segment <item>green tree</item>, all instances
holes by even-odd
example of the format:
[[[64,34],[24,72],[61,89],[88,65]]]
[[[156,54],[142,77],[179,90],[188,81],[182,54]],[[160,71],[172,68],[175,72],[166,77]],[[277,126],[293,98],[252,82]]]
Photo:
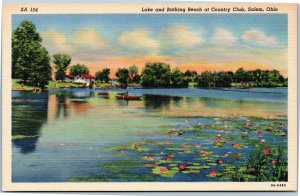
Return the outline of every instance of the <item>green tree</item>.
[[[185,75],[185,74],[178,69],[174,69],[173,71],[172,69],[170,76],[171,74],[171,87],[175,87],[179,88],[188,87],[189,80]]]
[[[233,82],[233,78],[231,74],[230,76],[230,72],[226,72],[220,71],[222,72],[218,72],[214,74],[215,76],[215,86],[218,87],[230,87],[232,82]]]
[[[186,76],[189,81],[189,82],[193,82],[197,76],[198,75],[196,71],[186,70],[188,71],[185,71],[184,75]]]
[[[110,70],[109,68],[105,68],[101,71],[96,72],[96,80],[107,83],[110,81],[109,74],[110,76]]]
[[[35,25],[31,21],[24,20],[20,24],[12,33],[12,77],[21,79],[23,83],[34,86],[44,88],[48,83],[51,78],[50,58],[46,49],[41,45],[42,39],[36,29]]]
[[[53,62],[55,65],[56,71],[55,76],[56,80],[60,80],[63,81],[65,77],[66,73],[66,71],[68,67],[69,66],[71,61],[71,57],[69,55],[65,54],[60,54],[58,53],[53,55]]]
[[[206,72],[201,73],[201,75],[200,75],[195,79],[198,85],[198,87],[207,87],[212,88],[216,86],[216,81],[215,81],[216,79],[213,73],[208,71],[204,71]]]
[[[138,77],[138,67],[135,65],[133,65],[128,68],[129,73],[129,77],[132,84],[136,79],[134,78]]]
[[[142,72],[141,77],[141,82],[142,86],[147,87],[156,87],[154,88],[163,87],[170,87],[171,81],[171,72],[170,65],[163,63],[160,62],[156,63],[146,63],[146,65]]]
[[[246,71],[242,68],[238,68],[240,69],[237,69],[234,75],[234,81],[237,82],[243,83],[244,82],[249,82],[251,81],[251,77],[250,73]]]
[[[90,71],[89,70],[85,65],[77,64],[70,67],[70,74],[74,76],[81,74],[89,74]]]
[[[118,81],[122,88],[127,88],[130,77],[129,79],[129,70],[125,68],[119,68],[117,72],[116,73],[116,77],[118,77],[117,81]]]

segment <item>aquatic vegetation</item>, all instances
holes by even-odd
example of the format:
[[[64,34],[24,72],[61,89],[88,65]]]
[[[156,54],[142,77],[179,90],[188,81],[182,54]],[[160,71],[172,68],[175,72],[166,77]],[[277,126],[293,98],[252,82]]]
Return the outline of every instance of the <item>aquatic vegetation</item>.
[[[274,119],[265,119],[253,117],[247,118],[216,118],[201,124],[186,121],[184,125],[190,125],[186,128],[173,128],[168,131],[163,131],[160,137],[155,137],[151,140],[140,141],[122,145],[109,147],[108,150],[115,152],[125,152],[118,155],[120,160],[114,161],[104,164],[99,164],[99,168],[103,169],[107,177],[102,180],[113,180],[111,175],[119,175],[119,173],[135,176],[132,178],[124,177],[124,180],[131,181],[162,181],[166,180],[186,181],[186,179],[204,179],[209,178],[215,181],[287,181],[287,140],[286,135],[276,134],[286,132],[286,118]],[[129,156],[131,160],[127,160]],[[145,177],[143,180],[141,176]]]

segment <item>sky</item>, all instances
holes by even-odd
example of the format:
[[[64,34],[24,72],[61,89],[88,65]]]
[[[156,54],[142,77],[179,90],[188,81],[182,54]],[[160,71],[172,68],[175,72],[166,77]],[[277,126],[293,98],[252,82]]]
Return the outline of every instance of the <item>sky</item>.
[[[58,53],[69,54],[72,58],[71,65],[79,63],[88,66],[92,74],[106,67],[111,68],[112,76],[118,68],[128,67],[136,64],[141,72],[146,62],[162,62],[170,64],[172,68],[178,68],[182,70],[195,70],[199,73],[207,70],[212,71],[234,71],[240,67],[249,70],[258,69],[276,69],[286,76],[287,72],[287,14],[281,14],[160,14],[80,14],[70,15],[56,14],[48,15],[12,15],[12,29],[16,29],[22,20],[28,20],[34,23],[43,40],[42,43],[51,55]]]

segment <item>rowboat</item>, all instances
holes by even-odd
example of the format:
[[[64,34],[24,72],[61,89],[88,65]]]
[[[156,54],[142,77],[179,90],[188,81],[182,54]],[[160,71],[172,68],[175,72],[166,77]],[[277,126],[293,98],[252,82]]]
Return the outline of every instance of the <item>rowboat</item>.
[[[108,95],[108,92],[99,92],[96,94],[101,95]]]
[[[138,96],[124,95],[117,95],[116,97],[117,99],[130,100],[140,100],[142,96]]]

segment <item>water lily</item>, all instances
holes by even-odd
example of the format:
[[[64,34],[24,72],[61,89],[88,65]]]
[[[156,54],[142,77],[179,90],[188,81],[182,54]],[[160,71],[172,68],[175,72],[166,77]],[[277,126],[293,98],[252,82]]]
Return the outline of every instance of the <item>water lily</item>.
[[[201,155],[204,156],[205,156],[209,153],[205,151],[201,151]]]
[[[166,167],[162,167],[160,170],[161,174],[162,173],[168,172],[168,169]]]
[[[149,160],[153,160],[154,158],[152,155],[148,155],[144,157],[145,159]]]
[[[220,143],[217,141],[215,141],[211,144],[214,145],[218,145]]]
[[[222,160],[217,160],[218,165],[219,164],[223,164],[225,162]]]
[[[136,143],[135,145],[135,149],[137,149],[141,147],[142,145],[140,143]]]
[[[263,133],[260,129],[257,133],[258,137],[262,137],[262,133]]]
[[[181,164],[179,166],[178,164],[178,168],[181,170],[183,170],[187,167],[185,165]]]
[[[167,156],[166,159],[166,161],[172,161],[172,157],[171,156]]]
[[[265,140],[263,138],[260,142],[260,144],[264,144],[265,142]]]
[[[275,165],[279,162],[278,161],[274,159],[270,162],[274,165]]]
[[[197,148],[201,147],[201,145],[199,144],[195,144],[196,149]]]
[[[217,176],[217,171],[214,170],[210,172],[209,175],[209,176],[213,177]]]
[[[270,149],[266,149],[263,151],[265,155],[270,155],[271,151]]]
[[[237,144],[232,144],[232,147],[237,149],[240,148],[241,148],[241,144],[239,143],[235,143]]]
[[[183,144],[184,145],[182,146],[187,148],[191,145],[187,144]]]
[[[225,152],[224,157],[228,157],[229,155],[230,154],[226,153]]]
[[[170,144],[170,141],[165,141],[165,144]]]
[[[218,134],[217,136],[216,134],[216,139],[218,140],[222,140],[223,139],[222,135]]]

